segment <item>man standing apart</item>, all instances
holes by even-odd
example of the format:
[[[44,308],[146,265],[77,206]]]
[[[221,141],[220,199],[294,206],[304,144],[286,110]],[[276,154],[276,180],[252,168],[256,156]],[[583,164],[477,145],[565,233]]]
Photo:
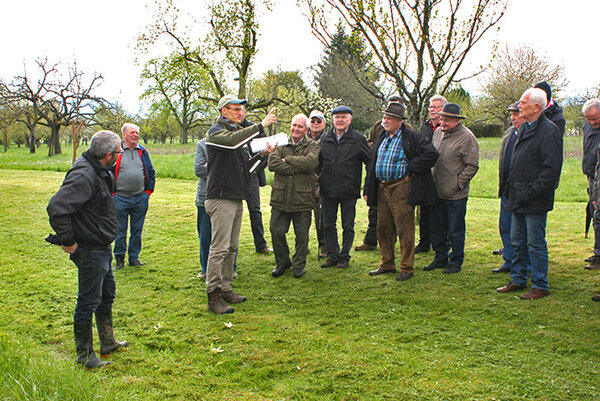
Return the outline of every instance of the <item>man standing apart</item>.
[[[212,235],[207,266],[206,289],[208,296],[208,310],[218,314],[235,312],[227,303],[234,304],[244,302],[248,298],[237,295],[231,288],[236,253],[238,248],[242,214],[242,200],[247,198],[250,190],[250,168],[258,165],[274,149],[270,147],[250,159],[243,146],[269,126],[277,121],[276,108],[272,109],[261,123],[242,128],[241,124],[245,113],[244,104],[248,101],[239,99],[232,95],[226,95],[218,102],[219,117],[209,130],[206,137],[207,153],[207,190],[204,207],[211,220]]]
[[[600,269],[600,213],[595,212],[595,208],[593,205],[594,199],[592,197],[595,185],[594,183],[598,158],[597,154],[600,143],[600,99],[589,99],[583,106],[582,111],[587,121],[583,128],[583,150],[582,169],[588,180],[588,194],[590,198],[590,202],[594,208],[593,221],[594,234],[595,238],[594,253],[585,269]]]
[[[533,88],[538,88],[544,91],[546,98],[546,105],[543,111],[545,116],[559,128],[559,131],[562,137],[564,137],[566,126],[566,121],[563,114],[563,110],[561,106],[556,103],[552,97],[552,91],[550,85],[546,81],[542,81],[535,84]]]
[[[309,231],[311,220],[311,212],[314,208],[316,179],[315,170],[319,162],[319,145],[305,136],[308,130],[308,118],[303,114],[299,114],[293,117],[291,125],[291,132],[288,145],[278,148],[269,155],[268,162],[269,170],[275,172],[271,195],[271,203],[272,208],[270,228],[276,262],[276,266],[272,271],[272,277],[278,277],[284,274],[287,269],[293,266],[295,278],[301,278],[305,273],[306,258],[308,251]],[[295,253],[291,260],[286,237],[291,222],[293,222],[295,237]]]
[[[502,266],[491,270],[495,273],[503,273],[511,271],[513,254],[510,236],[512,215],[509,211],[506,210],[506,205],[508,201],[508,184],[510,166],[514,145],[517,139],[519,127],[523,124],[524,120],[520,115],[518,106],[520,102],[515,102],[506,109],[510,112],[512,125],[506,130],[501,144],[501,148],[499,158],[499,196],[501,200],[499,219],[499,231],[503,247],[502,253],[504,262]]]
[[[322,212],[322,208],[320,196],[320,191],[317,182],[315,203],[314,210],[315,226],[319,249],[318,259],[327,257],[325,242],[323,231]],[[309,117],[310,121],[307,136],[309,138],[317,144],[320,145],[321,138],[324,133],[324,131],[326,120],[324,115],[320,110],[312,110]]]
[[[544,108],[546,104],[545,92],[537,88],[532,88],[525,91],[520,100],[519,108],[521,117],[526,121],[519,129],[518,138],[513,151],[510,167],[507,210],[512,212],[511,233],[511,240],[513,248],[513,264],[511,272],[511,281],[506,285],[497,289],[501,294],[525,289],[528,279],[528,263],[532,266],[531,275],[532,289],[519,298],[524,299],[538,299],[549,295],[549,288],[547,280],[548,266],[548,251],[545,236],[548,211],[553,209],[554,195],[560,175],[563,158],[562,139],[559,128],[544,115]]]
[[[439,127],[441,120],[439,113],[447,103],[447,99],[441,95],[434,95],[429,101],[429,106],[428,110],[430,119],[420,128],[420,133],[432,142],[434,131]],[[429,252],[431,245],[429,230],[429,226],[430,216],[432,212],[432,205],[420,205],[419,228],[419,235],[420,239],[418,244],[415,249],[415,254]]]
[[[333,123],[334,127],[322,137],[318,169],[320,192],[323,210],[324,232],[327,254],[327,261],[320,266],[326,268],[334,266],[341,268],[347,268],[350,260],[350,251],[354,238],[354,224],[356,208],[356,202],[360,195],[362,172],[362,165],[369,162],[369,149],[366,139],[350,125],[352,121],[352,110],[346,106],[340,106],[332,109]],[[336,225],[338,205],[341,209],[341,217],[343,233],[342,247],[340,251],[337,234]]]
[[[56,233],[56,240],[78,268],[78,289],[77,302],[74,315],[74,336],[77,354],[77,363],[89,368],[103,367],[110,363],[101,360],[96,356],[93,348],[92,315],[96,314],[96,322],[101,344],[100,355],[108,354],[120,347],[125,347],[129,343],[115,341],[113,332],[112,307],[115,295],[116,285],[111,267],[111,244],[117,234],[117,220],[111,195],[114,183],[113,177],[107,168],[113,166],[122,152],[119,135],[109,131],[99,131],[91,139],[90,148],[79,157],[66,175],[61,187],[51,198],[47,208],[50,224]]]
[[[404,281],[413,277],[415,248],[414,204],[419,203],[424,199],[409,199],[411,194],[415,195],[418,191],[422,194],[434,193],[435,189],[431,175],[431,168],[435,163],[439,155],[431,142],[421,135],[407,128],[405,124],[404,105],[395,103],[389,103],[384,113],[382,124],[385,131],[377,137],[371,151],[371,158],[365,184],[365,197],[369,206],[377,205],[378,214],[377,229],[378,233],[377,238],[380,245],[381,261],[379,268],[368,273],[372,276],[396,272],[395,257],[395,235],[398,234],[402,254],[401,269],[397,281]],[[421,180],[418,176],[428,176],[429,179]]]
[[[136,124],[126,123],[122,126],[123,141],[122,145],[124,152],[119,156],[113,171],[115,176],[116,190],[113,195],[113,199],[117,216],[118,226],[118,231],[114,246],[114,253],[116,262],[115,269],[121,269],[124,265],[125,252],[127,249],[129,266],[141,266],[145,265],[139,259],[142,243],[142,232],[150,196],[154,190],[155,184],[155,171],[147,151],[139,142],[139,128]],[[128,220],[130,225],[129,247],[126,243]]]
[[[470,181],[478,171],[478,164],[479,148],[477,140],[471,131],[461,123],[464,118],[461,114],[460,106],[452,103],[447,103],[440,112],[441,118],[440,127],[434,132],[433,143],[440,155],[433,169],[433,176],[438,197],[438,202],[433,208],[430,226],[430,234],[435,256],[434,261],[423,269],[429,271],[439,268],[444,268],[444,273],[450,274],[460,272],[464,261],[465,229],[466,230],[465,220]]]

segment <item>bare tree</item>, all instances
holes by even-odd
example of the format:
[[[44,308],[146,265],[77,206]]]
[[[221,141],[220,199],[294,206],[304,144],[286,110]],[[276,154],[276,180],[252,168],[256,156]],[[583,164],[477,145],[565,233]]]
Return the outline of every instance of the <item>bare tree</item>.
[[[297,0],[307,8],[313,33],[325,46],[329,46],[335,31],[334,24],[338,19],[362,35],[374,58],[376,66],[387,78],[405,100],[410,121],[416,124],[424,119],[429,98],[436,93],[445,93],[451,85],[465,78],[458,75],[470,51],[502,18],[506,5],[506,0],[368,0],[356,1],[334,0]]]

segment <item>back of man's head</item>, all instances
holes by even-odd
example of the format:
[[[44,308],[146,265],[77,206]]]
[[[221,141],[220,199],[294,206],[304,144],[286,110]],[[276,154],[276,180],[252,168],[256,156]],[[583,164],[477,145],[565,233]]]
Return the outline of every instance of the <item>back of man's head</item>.
[[[101,130],[93,135],[90,142],[89,153],[98,159],[101,159],[105,157],[107,153],[114,151],[119,148],[120,144],[120,137],[115,133],[111,131],[105,130]]]

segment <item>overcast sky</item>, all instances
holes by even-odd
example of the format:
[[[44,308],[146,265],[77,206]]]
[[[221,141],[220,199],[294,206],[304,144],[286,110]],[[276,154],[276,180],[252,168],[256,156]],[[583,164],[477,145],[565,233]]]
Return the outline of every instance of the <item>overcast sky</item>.
[[[67,63],[76,59],[81,70],[101,73],[105,79],[100,91],[102,96],[121,101],[130,112],[138,112],[138,98],[142,91],[139,80],[140,67],[135,64],[133,47],[137,36],[151,20],[154,0],[104,0],[100,3],[81,0],[17,0],[3,3],[0,9],[4,18],[0,28],[0,52],[3,56],[0,65],[0,79],[7,80],[22,73],[24,60],[32,68],[32,62],[38,57],[48,57],[49,61]],[[499,33],[490,35],[489,39],[497,38],[501,46],[525,44],[548,56],[553,63],[564,65],[570,84],[563,96],[579,93],[600,83],[600,54],[595,45],[583,43],[583,39],[597,37],[598,17],[600,13],[600,1],[582,0],[561,1],[555,0],[511,0]],[[318,62],[321,52],[321,45],[311,34],[307,23],[292,0],[281,0],[272,11],[260,19],[259,53],[254,64],[254,74],[279,67],[284,70],[299,69],[305,71]],[[206,9],[199,0],[178,0],[181,10],[200,17]],[[478,47],[470,59],[472,65],[487,64],[491,49],[486,43]],[[465,85],[471,91],[477,91],[477,82],[473,80]]]

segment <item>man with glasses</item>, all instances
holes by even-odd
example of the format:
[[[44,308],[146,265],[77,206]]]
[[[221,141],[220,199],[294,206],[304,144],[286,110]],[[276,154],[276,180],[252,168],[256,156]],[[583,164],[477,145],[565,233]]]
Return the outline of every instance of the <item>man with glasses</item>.
[[[244,302],[248,299],[237,294],[231,290],[234,268],[234,263],[238,247],[243,207],[242,200],[248,197],[250,190],[250,171],[266,161],[266,156],[275,149],[271,146],[250,158],[243,146],[277,121],[276,107],[270,111],[261,123],[242,127],[247,100],[238,98],[233,95],[226,95],[219,100],[218,107],[220,115],[208,131],[206,139],[207,157],[207,187],[205,203],[205,209],[211,220],[212,236],[207,265],[206,288],[208,296],[208,310],[216,314],[233,313],[234,309],[228,305]]]
[[[101,368],[112,362],[103,361],[96,356],[93,346],[92,319],[95,313],[100,343],[100,355],[106,355],[121,347],[128,346],[127,342],[118,342],[114,339],[112,319],[112,306],[115,296],[116,284],[111,266],[111,244],[117,234],[117,220],[111,195],[114,184],[113,177],[108,168],[113,166],[122,153],[119,135],[110,131],[98,131],[91,139],[89,150],[83,153],[76,161],[66,175],[61,187],[50,199],[47,209],[50,224],[56,233],[55,238],[48,240],[61,246],[78,268],[78,288],[77,301],[74,316],[74,336],[77,354],[77,362],[87,368]]]
[[[118,158],[115,166],[111,168],[115,177],[116,187],[113,193],[113,199],[117,216],[118,226],[118,233],[114,245],[115,269],[124,268],[125,253],[127,249],[129,266],[141,266],[145,264],[139,260],[142,244],[142,232],[150,196],[154,190],[155,184],[155,170],[150,159],[148,152],[139,142],[139,133],[140,129],[137,125],[130,123],[125,123],[122,127],[123,143],[122,141],[123,152]],[[127,235],[128,223],[130,223],[130,231],[129,244],[127,247]]]
[[[447,104],[447,99],[441,95],[434,95],[429,102],[429,120],[420,128],[420,133],[430,141],[432,140],[434,132],[440,125],[441,117],[438,113],[442,111],[444,105]],[[429,231],[429,223],[432,210],[430,205],[419,205],[419,242],[415,249],[416,254],[430,251],[431,243]]]
[[[319,185],[317,180],[316,185],[316,192],[314,212],[315,224],[319,250],[318,259],[325,258],[327,257],[323,228],[322,204],[321,202]],[[324,114],[318,110],[314,110],[310,113],[309,120],[309,129],[306,136],[318,144],[320,144],[321,138],[324,132],[326,121]]]

